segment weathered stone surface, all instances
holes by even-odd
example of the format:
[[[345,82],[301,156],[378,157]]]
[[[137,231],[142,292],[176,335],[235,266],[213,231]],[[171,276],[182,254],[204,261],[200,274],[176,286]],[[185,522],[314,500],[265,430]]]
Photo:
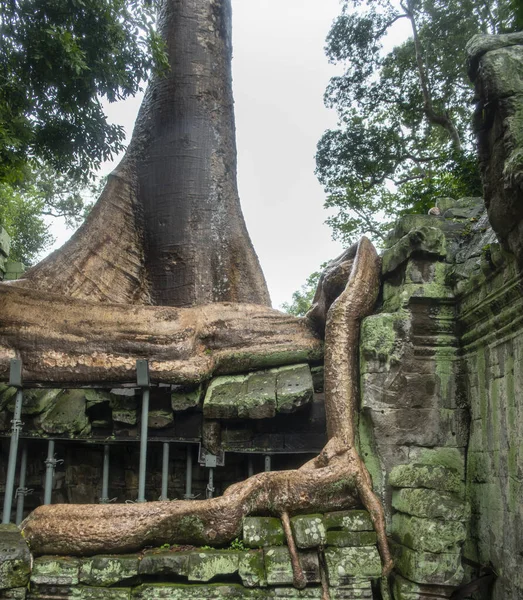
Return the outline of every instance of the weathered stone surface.
[[[302,599],[321,600],[322,595],[320,586],[308,587],[303,590],[297,590],[291,586],[271,588],[248,589],[239,584],[216,584],[196,585],[174,584],[144,584],[132,590],[132,600],[220,600],[226,598],[236,598],[248,600],[298,600]],[[330,595],[332,600],[353,600],[372,599],[372,593],[370,582],[365,581],[355,583],[353,582],[345,587],[331,590]]]
[[[423,226],[418,229],[413,229],[403,237],[394,245],[386,250],[382,256],[382,274],[385,275],[393,271],[403,263],[414,253],[422,252],[444,257],[447,251],[445,234],[439,229],[434,227]]]
[[[429,519],[413,517],[400,513],[395,513],[392,518],[392,526],[391,531],[393,538],[402,544],[412,549],[438,553],[444,552],[459,553],[461,544],[466,540],[466,527],[462,522],[456,521],[437,519]]]
[[[145,554],[139,564],[139,575],[151,575],[172,577],[178,575],[187,577],[189,565],[190,552],[179,552],[164,551],[160,552],[151,552]]]
[[[108,586],[134,579],[138,576],[138,571],[139,561],[137,555],[119,556],[102,556],[100,555],[82,560],[80,567],[79,578],[80,583],[86,584],[88,586]]]
[[[171,410],[166,410],[158,409],[156,410],[150,410],[148,417],[148,426],[152,429],[162,429],[174,426],[174,416]]]
[[[240,559],[238,572],[244,586],[251,588],[252,587],[263,587],[267,586],[267,581],[265,567],[264,554],[262,550],[254,550],[243,553]]]
[[[27,585],[31,569],[31,556],[27,545],[22,536],[20,531],[16,525],[0,525],[0,590],[23,587]]]
[[[57,396],[51,409],[37,416],[34,421],[36,427],[46,433],[53,434],[87,434],[90,430],[90,426],[88,418],[86,414],[86,403],[85,390],[64,390]]]
[[[450,598],[455,588],[454,586],[430,585],[426,585],[415,583],[404,578],[395,573],[392,586],[394,595],[394,600],[436,600],[446,598]]]
[[[243,541],[246,546],[252,548],[259,548],[267,546],[277,546],[285,544],[285,537],[282,525],[279,519],[272,517],[245,517],[243,524]]]
[[[234,574],[238,571],[240,558],[243,554],[237,551],[219,550],[207,550],[199,552],[190,552],[187,573],[188,581],[209,581],[218,576]]]
[[[324,524],[327,531],[338,529],[349,532],[370,531],[374,531],[374,527],[369,514],[366,510],[350,510],[348,511],[339,511],[327,513],[324,516]]]
[[[377,544],[377,534],[373,531],[328,531],[326,534],[326,542],[328,546],[341,547],[349,547],[372,546]]]
[[[444,519],[456,521],[465,521],[469,519],[470,515],[470,508],[468,504],[451,493],[421,488],[417,489],[405,489],[394,490],[392,498],[392,506],[397,510],[404,513],[415,516],[432,519]]]
[[[67,598],[69,600],[130,600],[131,596],[131,588],[112,588],[100,587],[76,586],[70,589]]]
[[[270,372],[262,372],[249,375],[224,376],[213,379],[207,390],[203,407],[205,418],[225,419],[248,418],[262,418],[274,416],[275,412],[275,375]],[[252,377],[252,384],[249,390],[249,381]]]
[[[294,539],[298,548],[306,549],[325,545],[326,539],[326,532],[322,515],[307,515],[305,516],[296,516],[291,519],[291,526]]]
[[[22,412],[23,415],[37,415],[45,411],[50,409],[56,398],[62,390],[58,389],[41,390],[35,389],[31,389],[29,390],[25,390],[23,395]],[[6,408],[11,412],[14,412],[15,396],[13,395]]]
[[[183,411],[198,407],[202,396],[202,387],[201,385],[195,388],[182,386],[178,386],[173,389],[171,393],[171,406],[174,411]]]
[[[265,568],[268,585],[293,585],[293,572],[288,547],[277,546],[265,549],[264,554]],[[319,563],[317,553],[312,551],[299,553],[299,560],[307,579],[307,583],[320,583]]]
[[[112,418],[113,422],[120,423],[127,425],[137,425],[137,414],[136,410],[116,409],[112,409]]]
[[[392,469],[389,475],[389,484],[394,487],[401,488],[426,488],[452,492],[460,494],[463,492],[464,484],[458,472],[454,470],[446,468],[440,465],[404,464],[406,465],[398,465]]]
[[[0,588],[0,600],[25,600],[27,593],[27,587],[21,587],[19,588],[14,588],[2,590]]]
[[[313,390],[313,384],[310,369],[306,363],[301,365],[290,365],[276,370],[276,376],[277,380],[276,387],[276,404],[278,412],[289,413],[308,403],[312,400]]]
[[[353,578],[357,577],[376,578],[381,575],[381,562],[379,554],[376,548],[369,546],[365,547],[326,548],[325,553],[326,564],[329,583],[332,586],[337,587],[346,583],[350,583]]]
[[[461,555],[459,552],[455,553],[435,553],[416,551],[402,545],[394,543],[392,548],[395,559],[395,566],[397,571],[404,577],[414,582],[422,584],[433,584],[451,586],[456,586],[460,584],[464,577],[464,573],[461,563]]]
[[[30,579],[32,584],[39,585],[62,586],[73,586],[79,583],[80,560],[75,558],[58,556],[44,556],[34,559],[33,568]]]

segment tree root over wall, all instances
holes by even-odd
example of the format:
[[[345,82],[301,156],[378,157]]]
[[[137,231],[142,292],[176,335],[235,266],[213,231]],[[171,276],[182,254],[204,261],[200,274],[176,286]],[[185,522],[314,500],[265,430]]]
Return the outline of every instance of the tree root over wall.
[[[157,546],[167,543],[223,544],[238,536],[242,527],[242,519],[249,514],[268,514],[281,516],[292,560],[295,586],[302,589],[306,583],[289,527],[289,516],[300,513],[339,510],[363,504],[370,514],[378,536],[378,544],[385,577],[393,567],[387,542],[383,508],[372,489],[371,478],[355,447],[355,435],[358,389],[358,348],[360,320],[372,310],[378,294],[380,262],[374,247],[365,237],[359,243],[347,285],[328,310],[325,339],[325,402],[329,441],[320,454],[297,470],[261,473],[229,487],[221,497],[199,501],[180,501],[114,505],[56,505],[38,507],[21,525],[25,537],[34,553],[83,555],[135,551],[147,546]]]

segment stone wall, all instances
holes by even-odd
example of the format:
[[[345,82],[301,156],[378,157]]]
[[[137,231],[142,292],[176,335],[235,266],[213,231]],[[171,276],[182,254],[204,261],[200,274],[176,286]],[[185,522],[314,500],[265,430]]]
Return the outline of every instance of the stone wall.
[[[360,420],[360,446],[387,508],[391,534],[396,541],[397,574],[394,591],[398,600],[425,597],[448,597],[440,586],[483,577],[484,584],[474,597],[497,600],[514,600],[523,597],[522,571],[523,561],[523,375],[523,285],[515,258],[501,249],[490,227],[480,199],[438,200],[442,216],[410,216],[399,221],[383,256],[383,290],[379,312],[364,321],[360,348],[362,402]],[[498,577],[492,588],[490,566]],[[446,476],[434,476],[442,467]],[[399,500],[407,493],[409,504]],[[432,535],[436,545],[426,543]],[[402,484],[407,490],[394,490]]]
[[[242,541],[236,540],[226,549],[183,547],[174,545],[148,549],[138,554],[119,556],[67,557],[45,556],[33,558],[18,529],[12,525],[0,526],[0,598],[47,599],[76,598],[80,600],[155,600],[161,598],[172,600],[201,600],[230,597],[253,600],[310,598],[320,600],[322,596],[322,580],[328,583],[332,600],[356,600],[373,598],[373,591],[379,587],[381,564],[376,545],[376,537],[368,512],[355,510],[317,515],[296,516],[290,521],[301,564],[307,579],[307,588],[301,591],[293,588],[293,573],[282,525],[279,519],[268,517],[248,517],[244,522]]]

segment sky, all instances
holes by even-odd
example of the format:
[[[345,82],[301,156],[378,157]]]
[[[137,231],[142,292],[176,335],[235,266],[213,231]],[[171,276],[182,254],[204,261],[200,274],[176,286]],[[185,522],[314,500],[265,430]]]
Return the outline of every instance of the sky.
[[[330,228],[324,223],[328,215],[323,206],[325,195],[314,174],[316,144],[325,130],[336,126],[336,113],[324,107],[323,94],[330,78],[341,69],[329,64],[324,52],[325,39],[331,24],[340,11],[340,0],[233,0],[233,89],[235,100],[238,154],[238,183],[245,220],[268,284],[274,308],[279,308],[283,302],[290,301],[292,295],[321,264],[337,256],[343,249],[340,243],[332,241]],[[129,137],[141,100],[141,96],[106,107],[108,116],[114,122],[124,125]],[[57,225],[53,231],[58,240],[53,249],[63,243],[72,233]],[[117,162],[117,158],[113,164],[104,164],[103,174],[110,172]]]

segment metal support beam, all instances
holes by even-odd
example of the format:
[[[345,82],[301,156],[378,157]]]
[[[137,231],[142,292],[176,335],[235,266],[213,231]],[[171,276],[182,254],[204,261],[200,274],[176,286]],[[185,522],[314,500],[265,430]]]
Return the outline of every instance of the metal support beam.
[[[271,456],[269,455],[265,455],[264,460],[264,468],[265,472],[270,472],[271,470]]]
[[[248,477],[252,477],[254,474],[254,464],[252,455],[249,455],[248,458]]]
[[[137,370],[137,383],[142,389],[142,405],[141,422],[140,445],[139,479],[138,488],[138,502],[145,502],[145,487],[148,437],[149,396],[149,374],[148,361],[144,360],[137,360],[136,364]]]
[[[45,460],[46,468],[45,480],[44,489],[44,505],[48,505],[51,504],[52,496],[52,492],[54,477],[55,469],[57,464],[63,463],[63,459],[57,460],[54,455],[55,451],[55,440],[48,440],[48,450],[47,459]]]
[[[194,498],[192,491],[192,482],[193,460],[193,450],[191,445],[187,445],[186,468],[186,478],[185,493],[184,498],[188,500]]]
[[[169,466],[169,443],[164,441],[163,445],[162,468],[162,484],[161,495],[159,499],[165,501],[169,500],[168,495],[168,488]]]
[[[2,523],[6,524],[10,523],[14,489],[18,448],[20,433],[22,424],[21,419],[21,414],[23,398],[21,373],[22,371],[22,364],[20,359],[11,359],[9,385],[17,387],[15,403],[15,408],[12,422],[12,429],[8,461],[3,510]]]
[[[109,444],[105,444],[103,448],[103,460],[102,483],[102,490],[100,499],[100,503],[106,504],[110,502],[109,495],[109,480],[110,458],[110,448]]]
[[[25,496],[30,494],[34,491],[31,489],[27,489],[26,484],[27,462],[27,458],[28,450],[26,441],[22,448],[19,481],[19,485],[16,491],[17,504],[16,511],[16,518],[15,522],[18,526],[22,521],[23,519]]]
[[[213,494],[215,490],[214,485],[214,468],[210,467],[212,468],[209,468],[208,479],[208,483],[206,487],[206,498],[209,499],[213,497]]]

